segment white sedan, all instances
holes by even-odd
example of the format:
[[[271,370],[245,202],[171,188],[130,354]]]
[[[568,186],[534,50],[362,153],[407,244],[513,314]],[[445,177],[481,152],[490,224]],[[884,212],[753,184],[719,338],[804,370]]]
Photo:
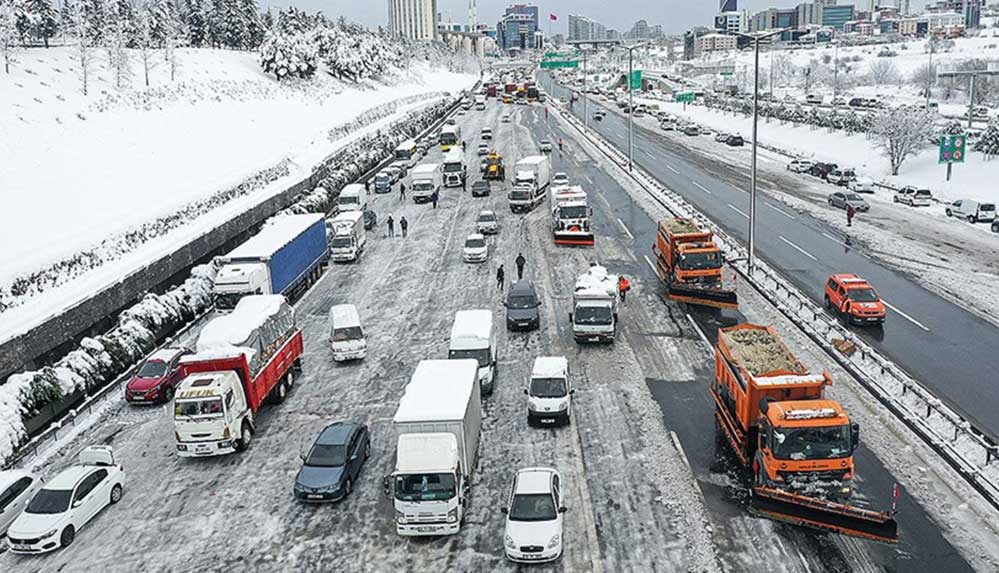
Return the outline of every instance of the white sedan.
[[[73,541],[78,530],[87,524],[106,506],[117,503],[122,496],[125,476],[122,466],[115,463],[113,452],[110,446],[91,446],[80,452],[78,464],[63,470],[34,495],[22,514],[13,522],[7,533],[10,550],[15,553],[36,554],[47,552],[70,545]]]
[[[468,236],[463,247],[463,261],[470,263],[477,263],[486,262],[488,255],[488,246],[483,234],[475,233]]]
[[[41,481],[31,473],[21,470],[0,471],[0,539],[4,536],[9,526],[20,514],[30,500],[41,486]]]
[[[553,468],[533,467],[518,471],[512,488],[508,506],[501,509],[506,515],[504,542],[506,557],[512,561],[530,563],[553,561],[559,558],[563,551],[563,513],[567,511],[563,504],[563,485],[559,472]]]

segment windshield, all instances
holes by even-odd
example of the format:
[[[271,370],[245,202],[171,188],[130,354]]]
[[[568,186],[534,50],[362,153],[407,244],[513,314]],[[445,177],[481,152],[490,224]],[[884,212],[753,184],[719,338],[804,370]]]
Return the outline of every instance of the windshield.
[[[25,509],[25,513],[38,514],[53,514],[62,513],[68,510],[72,494],[72,490],[61,490],[41,489],[35,495]]]
[[[528,309],[538,307],[535,296],[511,296],[508,300],[508,307],[514,309]]]
[[[444,172],[449,173],[453,173],[462,171],[463,167],[462,163],[455,162],[457,163],[445,163],[443,169]]]
[[[490,354],[489,349],[464,349],[460,350],[450,350],[448,358],[457,360],[460,359],[473,359],[477,360],[480,367],[485,367],[490,365]]]
[[[858,288],[856,289],[851,289],[847,290],[846,295],[848,299],[859,302],[874,302],[878,300],[878,297],[874,290],[870,288]]]
[[[561,398],[567,395],[565,380],[557,378],[532,378],[530,386],[530,395],[539,398]]]
[[[845,194],[845,196],[848,201],[857,202],[863,202],[863,200],[858,194],[852,193],[847,193],[849,194]]]
[[[167,374],[167,364],[164,362],[156,360],[157,361],[148,361],[143,364],[137,375],[140,378],[160,378]]]
[[[569,206],[560,208],[560,219],[578,219],[587,218],[588,210],[586,206]]]
[[[340,467],[345,465],[346,457],[346,447],[343,445],[315,444],[309,454],[305,461],[305,466],[324,467]]]
[[[553,495],[546,493],[540,494],[525,494],[515,495],[509,511],[509,520],[514,521],[550,521],[556,519],[557,515],[557,509],[554,503]]]
[[[457,135],[453,133],[443,133],[440,137],[440,141],[442,145],[454,145],[457,141]]]
[[[711,252],[689,253],[680,255],[679,264],[680,268],[684,270],[695,270],[714,269],[721,268],[721,259],[720,252]]]
[[[395,154],[395,158],[398,160],[409,160],[412,156],[415,148],[407,148],[403,149],[396,149]]]
[[[773,444],[774,456],[779,459],[804,460],[839,458],[850,455],[851,447],[850,427],[846,425],[830,427],[817,427],[773,429]]]
[[[853,169],[849,169],[843,171],[842,175],[846,177],[855,177],[855,173]]]
[[[375,176],[375,184],[386,184],[389,182],[390,178],[388,174],[380,173]]]
[[[485,241],[482,239],[468,239],[465,244],[465,248],[481,248],[485,247]]]
[[[478,222],[495,222],[496,220],[495,216],[491,214],[487,215],[480,215],[478,219]]]
[[[915,192],[916,197],[917,196],[926,197],[931,197],[931,192],[928,190],[924,189],[920,189]]]
[[[175,417],[202,416],[220,416],[223,410],[222,405],[222,401],[220,397],[192,400],[175,400]]]
[[[244,293],[216,293],[214,297],[215,306],[217,310],[230,310],[234,309],[236,305],[242,297]]]
[[[415,181],[411,184],[414,191],[424,191],[433,189],[433,183],[429,181]]]
[[[585,325],[610,325],[612,321],[612,313],[609,306],[585,306],[578,307],[575,313],[574,318],[576,324]]]
[[[352,340],[359,340],[363,338],[363,334],[361,328],[357,326],[352,327],[335,328],[332,335],[332,342],[340,342]]]
[[[444,474],[425,474],[403,475],[396,476],[395,483],[395,498],[403,501],[441,501],[453,498],[457,494],[454,474],[446,473]]]
[[[345,196],[341,195],[339,198],[339,204],[359,204],[359,197],[355,196],[348,196],[350,195]]]
[[[352,237],[349,236],[345,237],[334,237],[331,242],[331,246],[335,248],[348,248],[352,246]]]

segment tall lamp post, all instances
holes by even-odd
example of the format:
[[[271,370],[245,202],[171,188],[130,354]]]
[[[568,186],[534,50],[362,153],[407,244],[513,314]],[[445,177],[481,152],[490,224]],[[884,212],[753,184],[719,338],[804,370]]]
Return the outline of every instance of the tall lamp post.
[[[756,214],[757,178],[758,131],[759,74],[760,40],[769,39],[784,32],[784,28],[765,32],[761,32],[749,34],[741,33],[737,34],[750,39],[754,45],[754,86],[753,109],[752,136],[750,212],[749,223],[749,238],[748,269],[751,275],[754,269],[755,261],[755,236]]]
[[[632,80],[633,76],[633,52],[637,49],[646,47],[648,43],[643,43],[630,46],[621,46],[628,51],[629,57],[629,71],[627,80],[629,99],[629,132],[628,155],[628,164],[629,172],[633,167],[633,119],[634,113]]]

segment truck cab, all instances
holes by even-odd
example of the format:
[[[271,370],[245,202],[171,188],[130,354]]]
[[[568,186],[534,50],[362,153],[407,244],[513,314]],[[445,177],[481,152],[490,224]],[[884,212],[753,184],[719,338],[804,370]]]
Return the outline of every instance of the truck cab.
[[[340,262],[356,261],[363,250],[366,242],[366,235],[363,212],[359,211],[346,211],[337,215],[330,223],[333,233],[330,243],[331,258],[335,261]]]
[[[219,270],[214,281],[213,294],[215,309],[222,312],[231,311],[241,299],[248,294],[264,294],[270,292],[270,278],[265,262],[246,262],[240,263],[226,264]]]
[[[448,535],[457,533],[464,516],[468,485],[459,455],[457,439],[452,433],[429,433],[425,434],[403,434],[398,437],[396,469],[391,477],[390,490],[395,508],[397,534],[404,536]]]
[[[191,375],[183,380],[175,393],[174,416],[178,455],[182,457],[192,457],[209,456],[233,453],[242,447],[238,440],[244,420],[251,414],[239,377],[232,370]]]
[[[367,344],[357,309],[352,303],[332,306],[329,313],[330,344],[334,361],[358,360],[366,357]]]
[[[593,210],[589,207],[587,194],[578,186],[560,188],[552,192],[552,228],[555,243],[565,245],[581,245],[586,246],[594,244],[594,236],[590,227],[590,220]]]
[[[497,360],[497,347],[493,324],[492,312],[488,310],[465,310],[456,312],[449,340],[448,359],[475,359],[478,363],[478,378],[482,394],[489,394],[493,390]]]
[[[590,342],[613,342],[616,335],[617,319],[617,288],[618,276],[609,275],[604,267],[594,265],[577,280],[573,296],[573,310],[569,315],[574,338],[577,343]]]
[[[352,211],[363,211],[368,208],[367,193],[363,184],[349,184],[342,189],[338,198],[339,212]]]
[[[443,183],[444,187],[461,187],[467,176],[467,172],[463,154],[457,149],[445,154],[443,162]]]

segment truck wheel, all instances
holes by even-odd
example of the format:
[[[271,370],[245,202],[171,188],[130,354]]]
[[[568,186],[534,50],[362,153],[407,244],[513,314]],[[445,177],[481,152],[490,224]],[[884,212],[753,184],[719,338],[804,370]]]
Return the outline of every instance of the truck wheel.
[[[945,209],[945,213],[947,217],[951,217],[952,216],[952,212],[950,208]]]
[[[301,358],[295,360],[293,364],[292,368],[295,372],[300,373],[303,371],[303,366]]]
[[[977,223],[977,217],[974,215],[969,215],[968,218],[968,222],[973,224]]]
[[[824,295],[824,303],[827,309],[833,310],[833,306],[830,300],[828,295]]]
[[[279,404],[284,402],[287,396],[288,388],[286,381],[288,376],[286,374],[286,378],[282,379],[277,386],[274,391],[274,401]]]
[[[294,367],[286,374],[286,379],[287,389],[290,390],[294,386],[295,378],[295,373],[296,371]]]
[[[252,440],[253,432],[248,422],[244,422],[241,428],[240,438],[236,442],[235,449],[240,452],[245,451],[248,449]]]

